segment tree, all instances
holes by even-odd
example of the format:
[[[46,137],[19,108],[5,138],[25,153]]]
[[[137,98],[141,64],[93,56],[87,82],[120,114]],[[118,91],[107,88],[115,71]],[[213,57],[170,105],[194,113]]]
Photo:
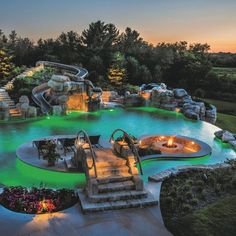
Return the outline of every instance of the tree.
[[[7,38],[1,29],[0,30],[0,48],[1,48],[5,46],[6,46],[6,44],[8,40]]]
[[[117,44],[120,51],[129,55],[131,55],[135,53],[142,44],[143,46],[144,41],[143,40],[140,36],[140,35],[136,30],[132,30],[132,29],[128,27],[124,30],[126,31],[119,36],[118,44]]]
[[[83,61],[86,65],[89,62],[90,58],[96,55],[101,57],[106,67],[108,67],[112,59],[113,55],[113,46],[117,40],[119,33],[118,29],[112,24],[105,24],[105,23],[101,21],[97,21],[90,24],[88,29],[87,29],[82,32],[81,39],[82,44],[83,48]]]
[[[119,52],[117,52],[114,54],[114,58],[111,66],[108,70],[108,78],[111,84],[115,86],[117,87],[115,88],[121,89],[126,81],[127,74],[126,69],[125,67],[126,63],[124,55]]]
[[[96,55],[92,57],[90,58],[92,59],[90,59],[87,67],[89,71],[89,78],[92,82],[97,83],[98,80],[100,76],[104,74],[104,66],[102,58],[100,56],[96,56]]]
[[[75,32],[74,31],[70,31],[66,33],[61,33],[61,34],[54,43],[55,48],[57,48],[56,52],[61,62],[69,64],[78,63],[79,61],[79,51],[81,47],[81,43],[79,35]]]
[[[134,85],[137,84],[137,80],[139,76],[139,69],[140,65],[137,59],[131,56],[130,56],[128,57],[127,58],[127,62],[126,66],[127,70],[127,79],[129,83]]]
[[[0,48],[0,78],[1,80],[6,78],[11,74],[13,67],[13,65],[11,61],[12,60],[12,56],[8,55],[8,53],[2,48]]]

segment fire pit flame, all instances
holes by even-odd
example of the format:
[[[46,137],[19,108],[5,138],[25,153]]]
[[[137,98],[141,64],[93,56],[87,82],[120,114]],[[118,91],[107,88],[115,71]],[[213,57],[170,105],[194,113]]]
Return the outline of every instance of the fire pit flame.
[[[167,147],[172,147],[174,142],[173,143],[173,138],[169,138],[167,142]]]
[[[174,138],[172,137],[171,137],[167,140],[168,141],[164,143],[163,146],[169,148],[177,148],[177,144],[174,142]]]

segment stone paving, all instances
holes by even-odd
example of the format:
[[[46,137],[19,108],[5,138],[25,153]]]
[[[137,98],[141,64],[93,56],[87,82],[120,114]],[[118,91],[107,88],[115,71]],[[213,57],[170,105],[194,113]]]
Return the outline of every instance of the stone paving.
[[[116,235],[129,236],[135,235],[136,236],[142,235],[149,236],[168,236],[172,235],[165,228],[163,223],[159,206],[155,206],[147,208],[138,208],[118,210],[94,213],[92,214],[82,214],[79,204],[78,204],[73,207],[57,213],[37,215],[32,215],[17,213],[8,210],[1,206],[0,207],[0,219],[1,231],[0,235],[19,236],[62,236],[68,235],[71,236],[77,235],[86,236],[98,236],[100,235],[105,236],[109,235],[116,236]],[[159,196],[161,183],[148,183],[146,188],[155,195]]]

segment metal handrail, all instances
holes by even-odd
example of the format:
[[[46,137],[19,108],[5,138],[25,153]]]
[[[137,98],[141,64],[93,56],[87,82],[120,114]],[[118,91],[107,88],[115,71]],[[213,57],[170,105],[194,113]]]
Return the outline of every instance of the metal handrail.
[[[96,159],[96,155],[92,147],[92,145],[89,138],[88,134],[85,132],[87,131],[81,130],[77,133],[77,136],[75,142],[79,141],[80,135],[80,134],[84,134],[83,135],[86,140],[84,141],[87,141],[89,145],[90,150],[92,155],[93,165],[92,164],[91,168],[94,167],[95,176],[97,179],[97,173],[96,162],[95,157]],[[77,148],[77,143],[76,146]]]
[[[143,176],[143,172],[142,168],[139,154],[137,149],[133,141],[133,140],[127,132],[120,128],[117,129],[112,133],[109,141],[111,142],[113,140],[114,142],[114,136],[116,132],[122,132],[123,134],[124,139],[126,137],[129,141],[128,146],[131,150],[134,155],[134,156],[136,160],[136,162],[138,162],[140,170],[140,172]]]

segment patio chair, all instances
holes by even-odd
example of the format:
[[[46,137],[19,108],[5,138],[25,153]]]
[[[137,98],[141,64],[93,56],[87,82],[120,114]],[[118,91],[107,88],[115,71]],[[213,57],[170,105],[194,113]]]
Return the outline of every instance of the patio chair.
[[[99,144],[99,140],[101,135],[91,135],[93,136],[89,136],[90,141],[93,147],[102,148],[104,148]]]
[[[48,149],[46,148],[49,141],[50,140],[35,140],[37,141],[33,141],[33,146],[37,148],[38,154],[38,156],[39,160],[41,156],[43,157],[44,152]]]
[[[62,144],[64,152],[65,156],[66,154],[66,153],[71,151],[75,152],[75,142],[76,138],[63,138],[56,140],[58,141]]]

